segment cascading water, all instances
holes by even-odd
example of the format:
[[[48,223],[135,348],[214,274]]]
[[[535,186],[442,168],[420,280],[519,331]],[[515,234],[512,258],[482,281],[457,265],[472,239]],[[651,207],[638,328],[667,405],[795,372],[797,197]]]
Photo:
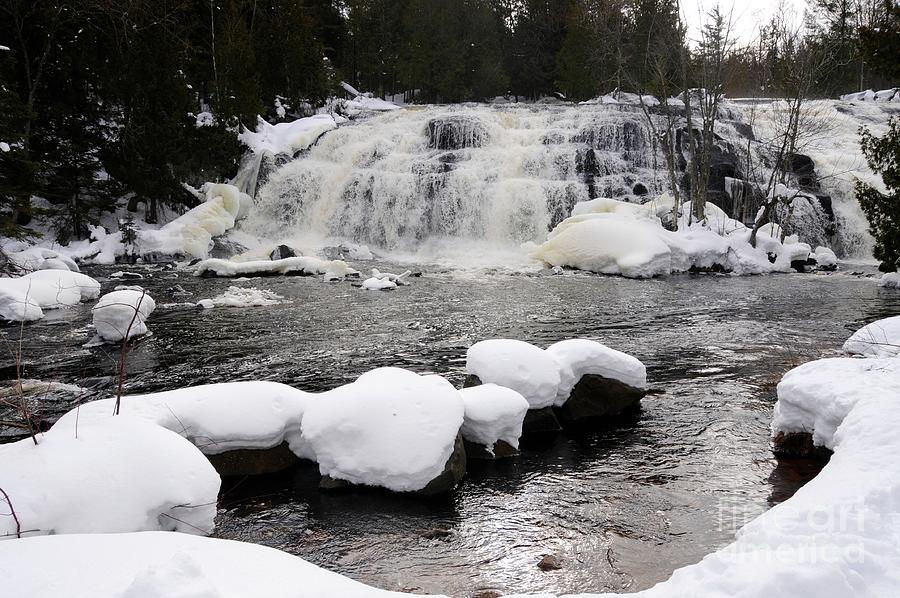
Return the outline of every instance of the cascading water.
[[[512,248],[526,241],[542,241],[550,228],[569,215],[575,202],[603,196],[641,203],[667,190],[668,177],[662,152],[654,143],[640,107],[624,105],[558,106],[468,106],[411,108],[359,121],[326,134],[311,149],[271,173],[257,191],[255,210],[242,227],[253,235],[273,239],[297,239],[310,244],[345,240],[402,252],[415,252],[434,241],[482,242]],[[756,208],[744,204],[734,189],[741,186],[742,149],[752,131],[746,120],[746,107],[731,105],[719,127],[709,198],[737,217],[753,218]],[[847,189],[837,184],[824,186],[833,194],[840,240],[834,241],[832,215],[817,204],[798,209],[797,232],[811,234],[810,243],[831,243],[852,254],[864,245],[864,221],[853,219],[859,210]]]

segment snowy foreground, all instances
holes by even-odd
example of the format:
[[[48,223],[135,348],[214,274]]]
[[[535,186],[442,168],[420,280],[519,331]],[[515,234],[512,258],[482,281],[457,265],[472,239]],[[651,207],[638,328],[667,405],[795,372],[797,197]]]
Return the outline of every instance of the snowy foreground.
[[[330,393],[313,395],[274,383],[251,382],[203,387],[124,399],[121,416],[111,417],[111,401],[90,403],[64,417],[36,446],[29,440],[0,447],[0,479],[15,503],[26,536],[38,519],[59,534],[0,542],[0,577],[5,596],[16,598],[51,596],[189,596],[206,598],[256,595],[304,597],[390,595],[394,593],[366,586],[273,549],[232,541],[161,532],[77,535],[86,531],[175,530],[196,534],[210,531],[219,479],[197,447],[207,454],[232,447],[261,447],[284,441],[318,457],[325,471],[346,476],[383,465],[401,447],[438,448],[441,459],[460,425],[485,442],[511,434],[507,427],[485,430],[481,424],[499,413],[524,414],[525,403],[549,404],[578,372],[599,370],[640,384],[642,371],[630,357],[580,341],[564,341],[545,350],[512,341],[488,341],[472,348],[469,367],[485,376],[511,376],[529,396],[491,384],[459,392],[438,376],[422,376],[392,367],[376,370]],[[900,360],[896,356],[831,358],[807,363],[787,373],[778,386],[772,432],[809,435],[815,444],[834,451],[821,473],[790,498],[744,526],[731,545],[673,573],[668,581],[633,595],[648,598],[687,596],[708,598],[816,595],[825,598],[895,596],[900,590],[900,457]],[[869,345],[856,343],[878,333],[877,347],[900,344],[896,317],[870,324],[848,340],[846,351],[870,356]],[[551,352],[569,360],[552,375],[530,375]],[[406,482],[431,473],[409,471],[425,459],[418,454],[402,464]],[[246,409],[246,396],[267,397],[272,409]],[[496,350],[493,369],[478,357],[493,345]],[[426,431],[425,440],[397,422],[408,420]],[[380,404],[398,416],[381,419],[372,407]],[[520,355],[528,362],[518,369],[504,355]],[[8,538],[17,532],[6,516],[3,521]],[[601,363],[591,362],[590,355],[613,356]],[[179,429],[191,442],[170,431],[166,427]]]

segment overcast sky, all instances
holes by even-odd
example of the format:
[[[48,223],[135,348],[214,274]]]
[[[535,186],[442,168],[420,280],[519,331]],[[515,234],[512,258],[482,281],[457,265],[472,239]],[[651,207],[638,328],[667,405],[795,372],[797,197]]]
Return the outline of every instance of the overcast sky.
[[[703,19],[701,15],[707,12],[718,2],[723,13],[727,16],[731,10],[733,17],[733,28],[736,38],[741,42],[749,42],[756,38],[759,22],[766,22],[781,0],[681,0],[682,12],[685,19],[691,29],[691,37],[696,38]],[[797,18],[802,18],[803,12],[806,6],[806,0],[784,0],[785,4],[796,12]]]

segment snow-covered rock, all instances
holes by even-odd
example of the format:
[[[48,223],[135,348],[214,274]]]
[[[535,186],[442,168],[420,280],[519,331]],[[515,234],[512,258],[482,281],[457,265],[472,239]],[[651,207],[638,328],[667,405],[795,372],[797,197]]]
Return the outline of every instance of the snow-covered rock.
[[[465,409],[464,421],[461,429],[463,437],[467,442],[481,446],[490,455],[495,457],[495,446],[500,440],[513,449],[518,449],[524,419],[529,407],[528,401],[520,394],[512,389],[489,383],[473,387],[465,388],[460,391]]]
[[[878,320],[864,326],[855,332],[843,345],[843,350],[846,354],[868,357],[900,357],[900,315]]]
[[[0,543],[0,574],[3,578],[4,598],[214,598],[242,598],[255,597],[276,598],[407,598],[408,594],[374,588],[318,567],[296,556],[265,546],[228,540],[161,532],[78,535],[38,537]]]
[[[878,283],[881,287],[885,288],[900,289],[900,273],[896,272],[891,272],[883,274]]]
[[[512,389],[519,393],[528,401],[530,409],[542,409],[555,404],[560,382],[559,366],[552,356],[540,348],[526,342],[510,339],[493,339],[479,342],[471,346],[467,351],[466,370],[469,375],[477,377],[483,384],[492,383]]]
[[[837,268],[838,260],[834,251],[829,248],[822,246],[818,246],[810,256],[811,258],[815,260],[818,268],[822,270],[833,270]]]
[[[206,458],[191,444],[176,434],[157,426],[126,416],[116,416],[97,422],[80,421],[78,426],[39,435],[37,446],[29,439],[0,446],[0,483],[16,511],[22,535],[127,532],[150,530],[168,530],[206,534],[213,530],[220,479]],[[0,540],[11,540],[8,544],[18,544],[16,524],[12,517],[3,515],[0,519]],[[4,593],[12,589],[7,578]]]
[[[75,262],[70,258],[54,250],[34,246],[15,252],[11,252],[7,254],[8,259],[17,267],[27,272],[47,269],[54,270],[69,270],[75,272],[79,272],[79,268]]]
[[[302,118],[289,122],[283,122],[272,125],[260,117],[257,118],[256,132],[244,128],[238,139],[247,146],[255,153],[287,154],[292,156],[295,152],[307,149],[323,134],[337,127],[334,118],[328,114],[318,114],[306,118]]]
[[[456,447],[456,442],[464,417],[464,405],[459,393],[448,381],[438,376],[423,376],[398,368],[380,368],[362,375],[354,382],[323,394],[308,405],[302,423],[302,435],[324,476],[356,484],[383,487],[396,491],[431,491],[430,484],[444,473]],[[455,480],[442,490],[455,486]]]
[[[394,283],[398,286],[409,285],[408,278],[413,274],[409,269],[398,275],[386,272],[381,272],[377,269],[373,268],[371,271],[371,277],[376,279],[387,280]]]
[[[362,288],[367,291],[372,290],[379,290],[384,291],[396,289],[398,285],[397,283],[386,278],[379,278],[374,276],[367,279],[362,282]]]
[[[629,386],[639,389],[647,389],[646,368],[640,360],[628,354],[608,347],[598,342],[585,339],[570,339],[555,343],[546,349],[559,366],[560,380],[555,405],[561,405],[567,401],[575,386],[586,375],[596,375],[621,382]]]
[[[284,297],[268,290],[260,289],[253,287],[244,287],[230,286],[225,292],[213,298],[200,300],[197,304],[201,307],[208,309],[215,307],[255,307],[275,305],[281,303]]]
[[[18,278],[0,278],[0,318],[10,321],[34,321],[43,318],[43,310],[73,307],[84,301],[97,298],[100,292],[100,284],[92,278],[81,273],[68,270],[47,269],[35,271]]]
[[[281,275],[322,275],[327,273],[335,277],[343,277],[359,273],[341,260],[328,261],[312,256],[298,256],[289,258],[273,260],[234,261],[214,258],[202,261],[196,265],[195,275],[204,277],[227,277]]]
[[[94,327],[99,337],[105,341],[114,342],[147,334],[146,320],[155,309],[156,305],[152,297],[144,291],[130,290],[116,290],[102,296],[92,310],[92,319]]]
[[[243,381],[228,383],[210,384],[142,395],[125,396],[121,398],[120,414],[148,421],[184,436],[205,454],[214,455],[241,449],[268,449],[286,442],[298,453],[303,453],[300,438],[300,424],[307,404],[313,395],[283,384],[267,381]],[[64,415],[53,427],[51,431],[70,430],[87,422],[102,422],[112,417],[115,398],[87,402]]]

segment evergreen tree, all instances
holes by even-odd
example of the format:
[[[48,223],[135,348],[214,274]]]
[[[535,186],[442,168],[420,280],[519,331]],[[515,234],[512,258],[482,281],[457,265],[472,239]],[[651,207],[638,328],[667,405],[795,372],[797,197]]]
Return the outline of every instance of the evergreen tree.
[[[578,0],[573,0],[568,7],[565,24],[565,35],[560,49],[556,57],[556,86],[569,100],[583,100],[596,96],[598,91],[598,85],[592,69],[592,50],[594,43],[591,18],[584,3]]]
[[[31,209],[30,198],[34,188],[35,175],[38,164],[31,159],[25,147],[24,123],[29,119],[27,107],[11,83],[14,79],[14,54],[9,50],[0,50],[0,235],[17,238],[26,236],[31,232],[22,225],[27,224]]]
[[[859,180],[856,184],[856,194],[861,207],[869,222],[870,231],[875,239],[874,256],[881,261],[880,270],[888,272],[897,271],[900,267],[900,118],[892,117],[889,123],[889,131],[882,137],[874,137],[868,129],[861,130],[861,146],[871,169],[882,177],[888,193],[883,193]]]

